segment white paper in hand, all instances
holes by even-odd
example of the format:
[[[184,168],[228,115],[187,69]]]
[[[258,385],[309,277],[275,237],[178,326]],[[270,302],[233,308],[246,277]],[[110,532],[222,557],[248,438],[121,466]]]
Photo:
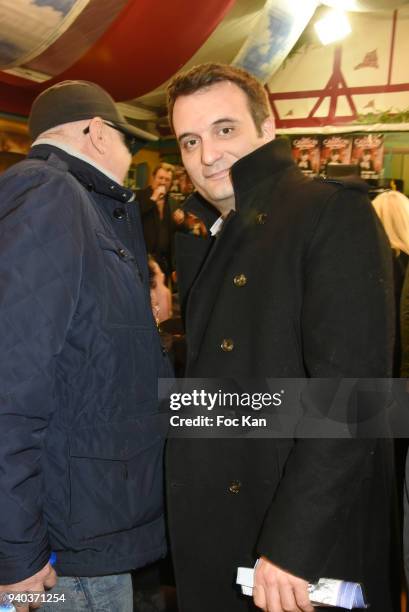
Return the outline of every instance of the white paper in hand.
[[[318,607],[322,606],[333,607],[342,607],[349,610],[367,608],[362,588],[360,584],[333,579],[321,578],[317,583],[308,585],[309,597],[312,605]],[[242,594],[250,596],[253,596],[254,572],[253,568],[238,567],[236,583],[241,586]]]

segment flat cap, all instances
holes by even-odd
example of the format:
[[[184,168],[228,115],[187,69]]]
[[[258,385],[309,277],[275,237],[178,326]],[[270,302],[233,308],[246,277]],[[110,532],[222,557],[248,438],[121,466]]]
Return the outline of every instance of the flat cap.
[[[135,136],[140,139],[151,140],[156,139],[153,135],[128,123],[125,118],[119,111],[112,97],[101,87],[93,82],[77,80],[67,80],[56,84],[43,91],[34,101],[30,112],[28,124],[31,137],[33,141],[42,133],[58,125],[89,119],[97,116],[113,124],[124,133]]]

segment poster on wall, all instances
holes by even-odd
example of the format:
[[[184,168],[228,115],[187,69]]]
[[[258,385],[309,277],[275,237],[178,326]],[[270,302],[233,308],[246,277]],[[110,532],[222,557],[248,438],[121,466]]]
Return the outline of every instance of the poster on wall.
[[[320,138],[317,136],[298,136],[291,139],[292,157],[299,168],[305,175],[314,176],[318,174],[320,169]]]
[[[375,179],[380,178],[383,166],[384,148],[384,136],[381,134],[367,134],[354,137],[353,142],[351,158],[351,163],[358,164],[360,171],[360,175],[362,179]]]
[[[338,135],[333,136],[326,136],[322,138],[321,153],[321,172],[325,171],[327,163],[342,164],[351,164],[352,136]]]

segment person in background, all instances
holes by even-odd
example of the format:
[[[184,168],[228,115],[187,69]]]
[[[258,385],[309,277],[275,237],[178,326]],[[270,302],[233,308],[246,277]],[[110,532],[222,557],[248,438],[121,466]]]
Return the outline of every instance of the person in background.
[[[198,237],[206,237],[207,231],[203,222],[190,212],[184,212],[182,206],[185,201],[194,191],[194,186],[187,173],[182,167],[178,174],[178,191],[171,193],[171,201],[176,203],[175,218],[179,224],[178,231],[191,234]]]
[[[393,375],[398,376],[409,377],[409,277],[408,273],[409,251],[409,199],[403,194],[397,191],[385,191],[377,196],[372,202],[374,208],[383,225],[391,247],[394,273],[396,320],[395,345]]]
[[[174,169],[172,165],[164,162],[155,167],[153,172],[150,185],[144,189],[136,191],[136,199],[139,204],[142,222],[143,232],[147,251],[157,262],[167,278],[171,275],[174,268],[173,261],[173,240],[176,229],[183,221],[183,214],[180,210],[172,211],[169,202],[169,193],[172,183]]]
[[[150,286],[150,290],[152,309],[155,320],[158,325],[172,316],[172,295],[165,283],[165,276],[160,267],[153,257],[149,255],[148,259]]]
[[[1,346],[0,389],[0,592],[33,592],[33,607],[49,612],[99,612],[106,610],[133,612],[131,570],[155,562],[167,553],[163,513],[162,472],[163,433],[158,410],[157,379],[170,373],[151,311],[147,262],[139,216],[132,202],[135,194],[122,186],[135,148],[140,142],[138,130],[126,122],[108,93],[92,82],[66,80],[43,91],[33,103],[28,124],[33,143],[27,159],[13,166],[0,177],[0,342]],[[51,551],[56,555],[55,571],[49,563]],[[28,612],[28,606],[18,606],[19,612]]]
[[[376,196],[372,203],[383,225],[390,243],[393,265],[394,276],[396,325],[393,374],[395,378],[409,378],[409,219],[409,199],[403,194],[397,191],[386,191]],[[408,442],[407,438],[401,437],[404,430],[408,431],[409,415],[409,403],[404,399],[409,396],[409,391],[407,387],[400,396],[401,400],[394,403],[394,409],[391,415],[391,422],[392,430],[395,436],[395,454],[397,489],[400,520],[402,524],[402,509],[403,513],[404,535],[403,539],[404,559],[404,567],[407,579],[409,582],[409,462],[407,458]],[[403,381],[406,387],[408,381]]]
[[[236,379],[241,386],[249,379],[276,378],[334,379],[390,376],[393,331],[392,268],[387,239],[367,197],[366,186],[360,182],[313,180],[305,177],[293,161],[287,142],[275,138],[274,122],[265,89],[251,74],[236,67],[220,64],[202,64],[176,76],[168,86],[168,116],[181,150],[182,161],[197,191],[184,205],[206,223],[210,237],[201,240],[182,233],[177,235],[177,270],[187,338],[187,379]],[[180,612],[247,611],[252,603],[235,593],[234,582],[238,565],[250,567],[260,558],[255,570],[253,597],[255,606],[270,612],[296,611],[312,612],[307,585],[321,577],[339,578],[362,583],[373,612],[396,612],[395,597],[390,578],[390,559],[394,552],[390,528],[393,479],[390,443],[384,439],[252,438],[244,432],[218,439],[188,437],[167,441],[167,479],[169,526]]]
[[[181,197],[182,202],[184,202],[188,196],[192,194],[194,190],[194,186],[190,179],[190,178],[185,170],[180,173],[179,180],[179,189]]]

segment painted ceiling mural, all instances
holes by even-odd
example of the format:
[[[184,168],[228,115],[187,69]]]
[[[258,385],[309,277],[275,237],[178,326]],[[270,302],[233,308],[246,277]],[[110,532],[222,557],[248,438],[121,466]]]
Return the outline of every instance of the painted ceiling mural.
[[[235,0],[208,0],[198,3],[193,12],[191,0],[174,0],[168,3],[161,0],[0,0],[0,111],[26,115],[34,98],[41,90],[55,82],[66,79],[81,79],[95,81],[108,90],[115,99],[120,101],[132,99],[152,90],[167,79],[186,63],[209,37],[231,7],[235,4]]]
[[[89,0],[17,0],[2,0],[1,7],[0,69],[5,69],[14,67],[25,63],[48,48],[73,22],[87,5]]]
[[[256,26],[235,58],[232,63],[247,70],[259,78],[262,82],[266,82],[272,76],[282,63],[310,21],[317,7],[317,0],[267,0],[263,11]]]
[[[409,110],[409,73],[406,62],[401,59],[409,57],[409,6],[393,11],[374,13],[351,13],[349,17],[353,32],[340,44],[324,47],[307,35],[302,44],[272,77],[267,84],[274,113],[279,128],[291,128],[336,125],[365,120],[367,114],[374,123],[377,116],[387,115],[394,116]]]
[[[8,74],[40,83],[51,79],[66,70],[84,55],[101,37],[116,19],[129,0],[18,0],[13,3],[9,0],[1,0],[0,67]]]
[[[361,116],[385,112],[400,113],[409,108],[409,76],[405,62],[399,62],[398,57],[409,57],[409,0],[348,0],[353,33],[340,45],[321,46],[311,34],[312,22],[325,5],[338,5],[340,0],[198,0],[192,12],[192,0],[14,0],[0,0],[0,112],[27,115],[33,98],[47,86],[64,79],[83,79],[95,81],[107,89],[116,100],[126,103],[128,117],[141,121],[156,120],[157,130],[164,115],[164,89],[169,78],[179,70],[202,61],[222,61],[244,67],[257,76],[266,84],[278,126],[283,128],[333,125],[360,120]]]

